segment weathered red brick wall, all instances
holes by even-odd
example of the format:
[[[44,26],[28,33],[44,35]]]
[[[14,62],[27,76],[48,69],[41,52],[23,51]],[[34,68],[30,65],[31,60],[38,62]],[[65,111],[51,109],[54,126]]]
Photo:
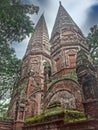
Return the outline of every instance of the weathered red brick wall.
[[[22,129],[24,122],[22,121],[16,121],[15,123],[14,121],[13,130],[22,130]]]
[[[63,130],[64,121],[62,120],[56,120],[54,121],[50,121],[42,123],[33,124],[24,126],[22,130]]]
[[[66,68],[68,69],[65,68],[59,71],[54,74],[53,75],[54,79],[57,78],[59,78],[66,74],[67,74],[72,72],[74,68]]]
[[[92,120],[84,121],[73,123],[64,123],[64,121],[62,120],[54,120],[56,121],[51,121],[37,124],[33,124],[25,126],[24,126],[22,130],[98,130],[98,120]]]
[[[84,121],[73,123],[64,124],[64,126],[63,130],[66,130],[64,129],[69,130],[98,130],[98,126],[97,123],[98,125],[98,120],[87,120],[89,121]]]
[[[98,100],[97,99],[93,100],[95,99],[88,101],[89,102],[84,102],[83,104],[85,108],[85,111],[87,118],[92,119],[93,118],[94,119],[98,119]]]
[[[19,129],[24,130],[42,130],[40,129],[47,130],[66,130],[64,129],[69,130],[98,130],[98,120],[92,120],[84,121],[73,123],[64,123],[63,119],[56,119],[58,120],[44,122],[42,123],[28,124],[27,126],[27,124],[23,127],[20,128],[20,127],[15,128],[15,127],[12,122],[0,121],[0,130],[21,130]]]
[[[64,79],[60,81],[59,80],[55,83],[49,87],[45,94],[44,99],[44,109],[46,109],[49,104],[49,102],[50,104],[54,96],[56,97],[56,94],[57,96],[58,97],[58,93],[61,93],[61,91],[63,96],[62,99],[64,99],[65,101],[66,97],[66,91],[70,93],[70,94],[74,96],[72,97],[75,97],[75,106],[77,107],[71,107],[71,109],[75,109],[83,111],[81,110],[83,110],[82,101],[82,97],[81,97],[78,84],[74,81],[73,80],[65,79],[64,81]],[[61,102],[61,97],[60,96],[59,100],[57,97],[55,101],[55,97],[54,99],[54,103],[57,99]],[[64,105],[62,104],[68,104],[64,102],[60,104]],[[65,106],[64,108],[66,109]],[[67,109],[69,109],[68,107]]]
[[[0,130],[14,130],[13,127],[13,123],[12,122],[4,121],[0,121]]]

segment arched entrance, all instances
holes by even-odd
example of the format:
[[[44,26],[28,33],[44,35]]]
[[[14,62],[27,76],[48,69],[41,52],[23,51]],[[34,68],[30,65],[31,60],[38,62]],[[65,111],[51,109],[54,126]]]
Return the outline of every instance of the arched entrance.
[[[50,103],[52,103],[56,101],[60,101],[60,102],[63,108],[64,107],[66,109],[70,109],[83,110],[82,103],[82,99],[80,89],[78,83],[76,81],[69,79],[64,79],[60,80],[56,82],[50,86],[49,87],[46,93],[45,92],[44,101],[44,109],[46,109]]]

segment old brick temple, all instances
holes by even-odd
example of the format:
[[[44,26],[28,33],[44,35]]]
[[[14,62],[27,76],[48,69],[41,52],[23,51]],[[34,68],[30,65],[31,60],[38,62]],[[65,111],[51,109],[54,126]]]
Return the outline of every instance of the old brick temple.
[[[21,77],[19,82],[16,86],[14,91],[12,95],[11,103],[8,114],[10,118],[14,118],[14,122],[13,129],[16,130],[20,130],[23,125],[23,130],[98,130],[98,83],[98,79],[97,72],[91,60],[85,38],[80,29],[76,24],[71,17],[60,3],[56,19],[52,31],[50,41],[49,39],[47,27],[43,13],[35,27],[35,31],[31,37],[25,54],[23,60],[21,72]],[[66,111],[70,113],[77,111],[76,113],[84,113],[87,120],[75,122],[65,123],[63,117],[65,113],[65,119],[66,117]],[[37,120],[33,123],[29,124],[28,122],[23,124],[24,120],[32,118],[32,121],[36,117],[40,117],[40,115],[44,115],[43,121],[37,122]],[[45,113],[53,113],[57,109],[62,110],[61,115],[55,114],[46,117]],[[50,112],[46,112],[50,110]]]

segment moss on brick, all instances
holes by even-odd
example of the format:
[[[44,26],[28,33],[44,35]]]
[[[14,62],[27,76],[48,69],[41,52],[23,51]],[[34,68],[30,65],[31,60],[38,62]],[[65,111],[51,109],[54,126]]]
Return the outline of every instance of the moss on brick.
[[[86,120],[84,113],[82,112],[71,110],[67,110],[61,108],[61,107],[57,107],[55,108],[47,109],[40,115],[30,118],[26,119],[25,123],[27,124],[31,123],[30,124],[34,123],[45,122],[49,120],[50,118],[50,120],[53,119],[57,119],[55,118],[59,119],[62,118],[66,123],[73,122],[81,121],[82,120]]]
[[[0,121],[7,122],[13,122],[14,120],[14,119],[7,117],[0,117]]]
[[[44,120],[44,115],[42,114],[40,115],[29,118],[25,120],[25,123],[31,123],[42,122],[43,118]]]
[[[75,70],[74,71],[68,74],[63,75],[62,77],[58,79],[57,77],[57,79],[53,79],[48,85],[48,89],[52,87],[50,86],[52,86],[56,83],[63,80],[72,80],[72,81],[77,83],[78,84],[77,76]]]
[[[86,120],[84,113],[82,112],[70,110],[65,110],[65,114],[64,118],[65,122],[74,122],[84,120]]]

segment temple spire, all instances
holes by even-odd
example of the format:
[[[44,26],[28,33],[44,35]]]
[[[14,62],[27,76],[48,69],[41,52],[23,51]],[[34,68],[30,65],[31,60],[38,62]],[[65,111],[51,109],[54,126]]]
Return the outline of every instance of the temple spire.
[[[26,55],[27,55],[35,51],[35,52],[38,51],[36,52],[40,51],[38,52],[44,51],[43,46],[44,45],[48,46],[49,44],[49,37],[47,27],[44,16],[44,11],[40,18],[37,24],[36,23],[35,31],[31,37],[31,38],[28,45]]]
[[[59,5],[61,6],[61,1],[59,1]]]
[[[55,22],[54,26],[52,31],[51,38],[57,33],[60,33],[61,31],[61,30],[69,28],[74,28],[74,30],[78,31],[76,32],[81,32],[81,30],[79,28],[68,13],[62,5],[60,0],[59,2],[59,8]]]

